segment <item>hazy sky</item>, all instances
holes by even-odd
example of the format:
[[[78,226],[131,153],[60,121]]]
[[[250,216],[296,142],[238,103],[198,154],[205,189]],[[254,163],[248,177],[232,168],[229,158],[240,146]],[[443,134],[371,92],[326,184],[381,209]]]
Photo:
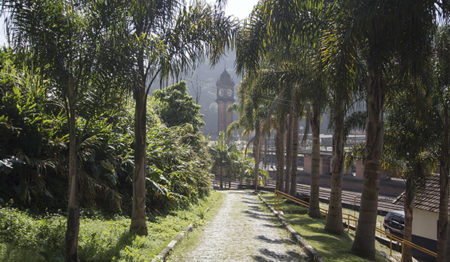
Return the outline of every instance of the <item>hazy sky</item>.
[[[241,19],[248,17],[254,6],[258,1],[259,0],[227,0],[227,3],[225,9],[226,14],[235,16]],[[213,0],[206,0],[206,2],[210,3],[214,3],[217,1]]]
[[[7,41],[6,36],[6,29],[4,21],[5,16],[4,18],[3,14],[1,17],[0,15],[0,46],[2,46],[6,45]]]

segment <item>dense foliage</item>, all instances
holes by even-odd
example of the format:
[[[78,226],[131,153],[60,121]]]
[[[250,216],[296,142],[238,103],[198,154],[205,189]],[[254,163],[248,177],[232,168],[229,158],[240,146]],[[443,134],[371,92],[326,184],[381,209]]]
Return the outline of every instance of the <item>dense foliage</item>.
[[[255,166],[253,158],[246,154],[239,142],[233,141],[232,143],[225,135],[225,133],[221,132],[218,137],[218,141],[210,146],[209,150],[213,160],[212,169],[212,173],[218,174],[219,178],[220,188],[223,188],[224,176],[229,180],[238,178],[242,185],[242,180],[245,178],[250,179],[254,174],[254,166]],[[262,172],[261,175],[269,176],[267,172]],[[264,178],[260,177],[261,181]]]
[[[55,94],[55,90],[51,82],[29,68],[21,68],[13,63],[10,52],[2,52],[0,83],[0,146],[0,202],[12,202],[14,206],[31,209],[35,212],[52,211],[65,208],[67,200],[68,131],[66,127],[67,117]],[[131,103],[116,103],[113,107],[105,105],[94,110],[87,106],[82,108],[76,123],[80,134],[78,159],[80,163],[80,200],[82,207],[89,208],[97,208],[102,211],[128,214],[130,209],[131,187],[131,174],[134,167],[133,156],[133,111]],[[198,110],[180,126],[176,125],[166,127],[152,108],[159,112],[160,103],[155,103],[148,111],[147,158],[149,164],[147,168],[148,202],[150,207],[162,210],[188,204],[207,194],[209,189],[209,159],[205,140],[198,130],[201,126],[194,120],[200,118]],[[192,108],[199,108],[186,93],[175,101],[186,104],[191,103]],[[171,101],[165,102],[166,108],[177,108]],[[192,126],[197,126],[197,132]]]
[[[162,121],[169,127],[186,124],[188,123],[192,125],[195,132],[198,132],[204,124],[202,120],[203,115],[200,114],[200,106],[195,103],[193,98],[188,94],[186,82],[182,81],[174,85],[162,89],[154,91],[153,98],[158,105],[155,109],[158,113]]]

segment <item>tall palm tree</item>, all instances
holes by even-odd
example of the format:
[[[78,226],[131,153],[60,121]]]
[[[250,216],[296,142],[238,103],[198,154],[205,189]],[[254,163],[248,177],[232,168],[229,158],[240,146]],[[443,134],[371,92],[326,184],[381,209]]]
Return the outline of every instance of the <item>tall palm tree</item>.
[[[293,105],[293,101],[290,101],[289,106],[289,112],[287,116],[286,123],[286,130],[287,128],[286,137],[286,169],[284,177],[284,191],[285,193],[289,193],[290,186],[291,180],[291,172],[292,172],[291,168],[292,156],[291,158],[292,152],[292,147],[293,133],[292,123]]]
[[[213,166],[213,170],[215,170],[218,172],[219,176],[220,189],[223,189],[223,183],[224,167],[225,169],[229,158],[229,154],[228,153],[229,149],[228,144],[226,140],[225,133],[221,132],[218,137],[217,146],[212,148],[211,150],[213,157],[214,161]]]
[[[292,137],[292,144],[290,158],[291,156],[291,161],[290,172],[290,176],[291,182],[290,180],[289,194],[294,196],[296,195],[297,179],[298,152],[299,142],[299,121],[300,115],[303,110],[301,105],[299,104],[298,93],[298,88],[294,88],[292,96],[292,111],[290,115],[291,121],[290,125]]]
[[[320,116],[325,104],[323,100],[325,96],[323,80],[320,74],[321,68],[320,64],[313,66],[313,61],[312,56],[318,57],[317,61],[321,61],[320,57],[318,39],[319,34],[324,25],[323,21],[323,17],[327,17],[330,7],[322,1],[296,1],[268,0],[263,2],[265,12],[262,19],[266,22],[268,26],[266,38],[261,41],[260,53],[264,53],[264,47],[269,41],[282,42],[289,46],[294,47],[295,51],[298,55],[298,59],[296,64],[300,71],[295,82],[300,83],[301,94],[309,98],[312,106],[313,116],[310,120],[313,131],[313,144],[311,184],[310,202],[309,215],[316,217],[320,216],[318,195],[319,189],[318,185],[319,173],[320,149]],[[291,177],[288,181],[294,181],[291,166],[289,174]],[[290,184],[286,189],[295,187]],[[288,158],[288,165],[292,165]],[[292,137],[288,134],[288,140]]]
[[[227,175],[231,180],[233,168],[233,161],[238,161],[239,156],[239,152],[235,144],[230,144],[229,140],[224,132],[220,132],[217,142],[217,144],[210,148],[210,150],[214,160],[213,165],[213,170],[219,173],[220,189],[223,189],[224,175]]]
[[[310,198],[308,212],[309,216],[317,218],[321,216],[320,212],[319,201],[319,195],[320,161],[320,126],[321,108],[321,103],[317,100],[312,102],[312,117],[310,118],[312,134],[312,142],[311,175]]]
[[[241,108],[240,112],[246,112],[246,119],[251,121],[242,121],[244,126],[252,123],[255,134],[254,139],[255,171],[258,170],[259,158],[260,139],[266,130],[270,129],[270,116],[273,110],[269,109],[269,105],[274,102],[272,93],[279,87],[279,72],[274,71],[273,68],[267,67],[268,63],[268,58],[261,54],[256,48],[260,45],[261,38],[266,29],[266,25],[262,18],[264,11],[262,1],[254,9],[251,14],[242,27],[240,33],[237,37],[236,46],[236,63],[238,72],[245,72],[245,78],[241,83],[242,87],[247,86],[252,88],[242,88],[240,102]],[[268,118],[265,121],[268,128],[261,129],[261,124],[264,118]],[[257,183],[258,173],[255,172],[255,190],[257,187]],[[252,110],[249,109],[245,110],[246,105],[252,105]],[[278,158],[280,161],[280,148],[278,147]],[[277,132],[278,141],[280,140],[279,132]],[[281,168],[278,168],[278,174]],[[277,145],[282,145],[278,142]]]
[[[293,58],[283,60],[297,65],[295,66],[301,70],[296,74],[296,78],[288,84],[294,86],[301,81],[306,82],[303,72],[307,66],[304,61],[307,57],[306,52],[301,50],[311,42],[312,32],[316,30],[315,19],[308,8],[311,3],[307,1],[286,1],[266,0],[258,3],[253,12],[247,27],[247,31],[249,36],[246,40],[241,52],[238,44],[237,61],[238,69],[245,67],[249,69],[255,69],[258,65],[259,60],[266,56],[271,47],[280,45],[285,49],[280,53],[291,54],[291,50],[298,54],[297,57],[302,58],[299,63],[292,62]],[[287,128],[286,159],[287,166],[286,171],[284,190],[288,192],[296,186],[290,183],[296,180],[296,171],[292,171],[297,162],[293,162],[292,159],[298,157],[293,153],[292,140],[296,134],[292,134],[293,123]],[[291,110],[287,122],[292,123],[298,113]],[[321,14],[320,9],[316,14]]]
[[[60,92],[62,101],[67,115],[69,135],[68,201],[66,241],[65,246],[65,261],[78,261],[79,205],[79,179],[77,157],[80,141],[76,126],[76,120],[78,116],[78,105],[92,83],[95,66],[103,61],[99,54],[101,49],[100,44],[105,42],[109,35],[116,33],[108,26],[108,22],[98,24],[97,21],[106,19],[105,11],[106,7],[101,3],[94,2],[54,1],[2,1],[2,12],[8,12],[14,48],[17,52],[33,53],[32,62],[41,68],[41,73],[53,81]]]
[[[333,11],[327,19],[328,23],[326,29],[322,30],[320,40],[322,44],[321,53],[324,64],[324,74],[327,79],[326,81],[330,88],[331,106],[331,118],[333,130],[333,152],[331,172],[331,185],[330,200],[325,228],[326,231],[336,234],[343,234],[342,213],[342,180],[344,160],[344,142],[346,139],[345,116],[350,105],[355,92],[356,82],[357,77],[360,66],[358,66],[358,58],[357,39],[350,37],[346,32],[351,22],[348,12],[347,4],[344,0],[343,2],[337,2]]]
[[[215,10],[210,6],[196,1],[195,6],[185,7],[179,1],[169,0],[147,1],[134,0],[125,4],[124,26],[128,30],[124,36],[128,41],[129,55],[124,56],[124,63],[129,65],[131,89],[136,102],[135,107],[135,167],[133,179],[133,195],[132,216],[130,228],[131,232],[141,235],[147,235],[145,208],[146,124],[146,113],[147,97],[153,84],[157,78],[164,79],[170,75],[175,76],[182,71],[191,67],[205,54],[209,54],[212,62],[215,62],[224,51],[226,47],[230,46],[233,29],[235,25],[231,18],[225,16],[223,12]]]
[[[368,73],[367,98],[367,106],[368,118],[366,130],[366,149],[364,173],[364,178],[358,224],[352,250],[360,256],[375,259],[375,232],[378,200],[379,178],[383,139],[383,110],[387,89],[383,74],[385,63],[395,54],[399,55],[404,72],[416,72],[421,70],[421,66],[418,60],[429,52],[430,32],[432,28],[438,1],[409,1],[405,0],[392,2],[376,1],[352,1],[348,3],[353,20],[352,32],[358,35],[360,39],[365,39],[362,43],[365,49],[365,57]]]
[[[254,169],[254,182],[255,190],[257,190],[259,178],[259,168],[262,131],[262,112],[261,112],[263,100],[258,95],[255,86],[255,74],[251,75],[246,74],[243,78],[239,86],[238,91],[239,102],[237,112],[240,118],[229,126],[229,131],[233,130],[244,129],[243,136],[248,136],[254,130],[254,137],[250,140],[248,144],[253,143],[253,153],[255,162]]]
[[[286,123],[285,118],[285,114],[282,112],[277,114],[278,115],[277,120],[277,125],[275,141],[276,153],[276,157],[277,161],[276,166],[277,174],[276,185],[276,189],[283,192],[284,178],[285,156],[284,152],[285,144],[286,127],[285,124]]]

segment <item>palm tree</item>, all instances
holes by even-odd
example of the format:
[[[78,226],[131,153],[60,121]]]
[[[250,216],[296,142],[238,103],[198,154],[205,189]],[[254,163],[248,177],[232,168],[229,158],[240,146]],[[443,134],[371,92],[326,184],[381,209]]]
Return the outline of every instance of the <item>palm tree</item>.
[[[311,167],[312,165],[311,175],[310,198],[308,212],[309,216],[317,218],[321,216],[320,212],[319,201],[319,191],[320,155],[320,127],[321,105],[319,101],[315,100],[312,104],[312,117],[310,118],[312,134],[312,148]]]
[[[123,38],[129,41],[126,48],[130,54],[123,56],[124,63],[129,66],[127,70],[131,78],[130,83],[136,103],[135,108],[135,167],[133,179],[133,195],[132,216],[130,228],[131,232],[141,235],[147,235],[145,207],[146,127],[146,113],[147,97],[156,78],[164,79],[170,75],[175,76],[184,70],[193,66],[205,53],[210,54],[212,62],[216,62],[218,58],[230,44],[234,23],[230,18],[225,16],[223,12],[215,10],[211,6],[198,2],[194,6],[188,7],[183,6],[177,1],[169,0],[147,1],[134,0],[125,4],[124,28],[128,30]]]
[[[214,160],[213,166],[213,170],[217,171],[219,175],[220,189],[223,189],[223,180],[224,170],[226,167],[227,163],[229,159],[228,149],[229,149],[225,136],[225,135],[222,131],[219,135],[218,139],[217,144],[216,146],[211,148],[211,152]]]
[[[289,195],[296,196],[297,178],[298,152],[299,140],[299,121],[300,115],[303,110],[301,105],[299,103],[298,92],[298,88],[294,88],[292,96],[292,110],[290,116],[290,124],[292,139],[291,154],[290,152],[291,161],[290,172],[290,176],[291,182],[290,180]]]
[[[260,174],[259,169],[261,146],[261,141],[265,134],[270,130],[273,123],[268,112],[270,111],[270,98],[274,96],[274,90],[270,87],[273,87],[276,79],[270,70],[262,70],[249,74],[247,72],[240,84],[238,92],[240,102],[238,112],[239,116],[238,125],[243,129],[247,131],[242,134],[247,135],[250,131],[254,131],[255,135],[249,142],[253,142],[253,152],[255,161],[254,182],[255,189],[256,191],[259,184]]]
[[[286,168],[284,178],[284,187],[283,189],[285,193],[289,193],[290,186],[291,180],[291,169],[292,163],[291,165],[292,157],[291,158],[292,150],[292,140],[293,136],[292,131],[292,117],[291,117],[293,109],[292,102],[290,102],[289,105],[289,113],[287,114],[286,125],[287,132],[286,133],[286,146],[285,150],[286,156]]]
[[[281,113],[276,114],[278,115],[277,120],[277,125],[275,141],[276,155],[277,162],[276,165],[277,174],[276,185],[276,189],[283,192],[284,178],[285,156],[284,152],[285,144],[286,127],[285,124],[286,123],[285,118],[285,114],[281,112]]]
[[[324,105],[323,101],[324,87],[320,75],[317,73],[321,67],[317,66],[311,67],[312,63],[311,55],[318,55],[317,42],[318,36],[323,24],[322,17],[328,13],[328,6],[323,4],[323,1],[295,1],[267,0],[259,2],[259,6],[255,7],[253,14],[257,14],[252,22],[250,27],[253,32],[252,36],[248,42],[252,44],[252,48],[242,56],[242,63],[250,68],[254,68],[258,64],[258,60],[266,54],[271,43],[280,43],[290,48],[286,48],[287,52],[294,51],[296,58],[299,58],[294,64],[301,70],[296,73],[296,79],[290,83],[302,84],[301,94],[311,99],[314,111],[313,126],[314,144],[312,182],[310,204],[310,215],[315,216],[319,216],[318,186],[320,153],[319,137],[320,133],[320,115]],[[291,147],[294,136],[299,134],[292,134],[292,130],[293,124],[288,128],[287,141],[287,167],[284,191],[289,192],[295,185],[290,184],[295,180],[296,169],[293,173],[293,165],[297,165],[292,160],[293,156]],[[316,46],[315,50],[311,47]]]
[[[2,1],[2,12],[8,12],[11,22],[10,27],[13,38],[13,46],[19,52],[28,52],[33,53],[33,62],[42,68],[41,73],[53,80],[60,93],[68,119],[69,141],[69,169],[68,180],[69,180],[66,241],[65,246],[65,261],[78,261],[79,205],[79,179],[77,157],[77,153],[80,142],[76,127],[77,111],[77,106],[90,85],[93,78],[93,70],[97,63],[102,62],[99,52],[100,48],[99,43],[106,41],[108,35],[115,33],[105,24],[95,22],[106,18],[105,7],[102,3],[90,2],[81,2],[76,4],[72,1]]]
[[[327,79],[326,81],[330,88],[331,106],[331,115],[333,131],[333,152],[331,174],[331,187],[330,200],[325,228],[326,231],[336,234],[343,234],[342,213],[342,180],[344,161],[344,144],[347,134],[344,118],[351,103],[355,89],[358,70],[361,66],[357,66],[358,62],[358,57],[357,40],[349,36],[346,31],[351,21],[348,15],[348,9],[345,2],[338,2],[327,20],[329,25],[322,31],[320,39],[322,45],[321,54],[324,64],[324,74]]]
[[[246,159],[241,156],[239,151],[234,143],[230,144],[227,137],[225,133],[220,132],[218,139],[217,144],[210,148],[210,150],[214,160],[212,169],[219,173],[220,189],[223,189],[223,176],[226,174],[230,180],[228,181],[230,182],[234,172],[241,173],[243,168],[242,166]]]
[[[364,178],[358,224],[352,250],[360,256],[375,259],[375,233],[378,199],[379,177],[383,140],[383,110],[387,89],[383,74],[385,63],[395,54],[399,55],[403,72],[416,72],[422,70],[418,58],[424,57],[429,52],[430,34],[433,24],[437,1],[397,1],[387,3],[383,1],[368,1],[349,1],[350,13],[353,18],[351,30],[360,38],[365,40],[360,44],[366,49],[365,56],[368,73],[367,98],[367,106],[368,118],[366,130],[366,151],[364,173]]]

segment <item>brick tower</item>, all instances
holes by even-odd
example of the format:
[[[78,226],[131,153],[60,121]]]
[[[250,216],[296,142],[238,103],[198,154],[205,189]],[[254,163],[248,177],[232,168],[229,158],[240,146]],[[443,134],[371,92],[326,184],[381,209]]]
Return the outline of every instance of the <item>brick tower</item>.
[[[234,103],[234,83],[229,74],[225,69],[220,76],[216,83],[217,89],[217,99],[216,101],[218,105],[218,133],[222,132],[226,132],[227,127],[232,121],[232,113],[227,111],[228,107]]]

